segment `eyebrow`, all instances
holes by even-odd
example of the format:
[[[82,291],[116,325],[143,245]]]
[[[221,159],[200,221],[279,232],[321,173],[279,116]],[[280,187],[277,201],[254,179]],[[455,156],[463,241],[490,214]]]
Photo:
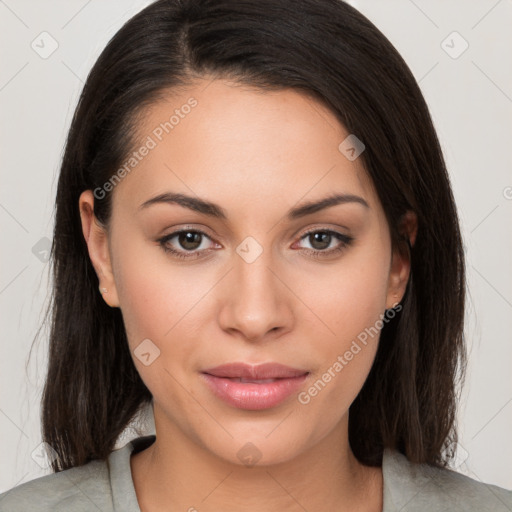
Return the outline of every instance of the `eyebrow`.
[[[166,192],[158,195],[144,202],[138,209],[145,209],[152,205],[159,204],[176,204],[202,214],[213,217],[226,220],[227,216],[226,211],[220,206],[208,201],[198,198],[179,193],[174,193]],[[370,208],[366,200],[361,197],[351,194],[334,194],[322,199],[308,202],[292,209],[287,214],[287,218],[290,220],[301,218],[327,208],[341,204],[353,203],[360,204],[366,208]]]

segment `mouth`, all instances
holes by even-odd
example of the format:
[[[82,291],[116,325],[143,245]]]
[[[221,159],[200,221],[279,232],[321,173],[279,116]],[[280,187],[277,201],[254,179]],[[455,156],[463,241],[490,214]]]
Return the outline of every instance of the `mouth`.
[[[280,404],[296,391],[300,390],[310,371],[294,368],[276,363],[267,363],[255,366],[244,363],[230,363],[205,370],[201,374],[211,392],[226,403],[236,408],[250,410],[260,410],[272,408]]]

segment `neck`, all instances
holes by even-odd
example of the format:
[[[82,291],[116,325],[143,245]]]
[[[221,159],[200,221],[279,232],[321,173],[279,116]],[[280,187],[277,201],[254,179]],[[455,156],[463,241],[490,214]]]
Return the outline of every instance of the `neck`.
[[[309,510],[382,512],[382,468],[370,468],[359,463],[351,451],[348,441],[348,414],[341,424],[307,451],[299,454],[291,460],[266,466],[235,464],[219,457],[187,436],[177,427],[160,428],[155,415],[157,438],[151,446],[131,458],[132,476],[141,512],[157,512],[161,510],[209,511],[220,510],[224,512],[247,511],[287,512]]]

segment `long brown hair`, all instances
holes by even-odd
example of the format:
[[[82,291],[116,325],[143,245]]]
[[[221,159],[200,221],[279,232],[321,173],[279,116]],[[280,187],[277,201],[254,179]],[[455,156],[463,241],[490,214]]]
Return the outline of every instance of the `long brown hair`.
[[[293,89],[309,95],[326,105],[346,128],[364,142],[366,149],[360,158],[377,191],[388,221],[394,248],[400,243],[398,228],[400,218],[408,209],[417,213],[418,235],[411,252],[411,273],[400,313],[381,330],[379,349],[366,382],[349,410],[349,440],[355,456],[366,465],[379,465],[386,446],[402,452],[409,460],[445,467],[450,455],[448,449],[457,439],[455,424],[457,385],[463,379],[466,357],[463,336],[465,285],[464,255],[457,213],[443,156],[425,101],[409,68],[386,37],[365,16],[340,0],[158,0],[134,16],[112,38],[89,73],[72,121],[61,166],[56,199],[56,217],[51,257],[54,288],[49,310],[51,325],[48,371],[42,399],[42,437],[59,455],[52,465],[55,472],[108,456],[125,426],[151,398],[132,361],[120,309],[107,307],[98,290],[98,281],[82,233],[77,199],[83,191],[103,186],[134,148],[138,115],[164,92],[191,84],[195,76],[228,78],[266,90]],[[111,211],[111,192],[95,202],[95,216],[107,226]]]

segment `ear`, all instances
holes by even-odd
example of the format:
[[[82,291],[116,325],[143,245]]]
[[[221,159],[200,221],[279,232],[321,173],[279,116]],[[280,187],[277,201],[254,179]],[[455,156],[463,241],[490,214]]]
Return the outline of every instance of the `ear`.
[[[410,273],[411,261],[411,256],[409,247],[406,240],[409,240],[410,245],[414,247],[417,233],[417,216],[413,211],[408,211],[402,216],[399,228],[400,233],[405,240],[398,245],[393,251],[388,284],[388,290],[386,302],[386,309],[391,308],[400,302],[404,296]]]
[[[99,288],[103,290],[102,296],[106,303],[112,307],[119,307],[118,297],[113,274],[108,242],[108,234],[107,230],[97,219],[94,214],[94,197],[91,190],[86,190],[80,195],[79,202],[79,208],[83,234],[88,247],[89,257],[98,277],[99,283]]]

